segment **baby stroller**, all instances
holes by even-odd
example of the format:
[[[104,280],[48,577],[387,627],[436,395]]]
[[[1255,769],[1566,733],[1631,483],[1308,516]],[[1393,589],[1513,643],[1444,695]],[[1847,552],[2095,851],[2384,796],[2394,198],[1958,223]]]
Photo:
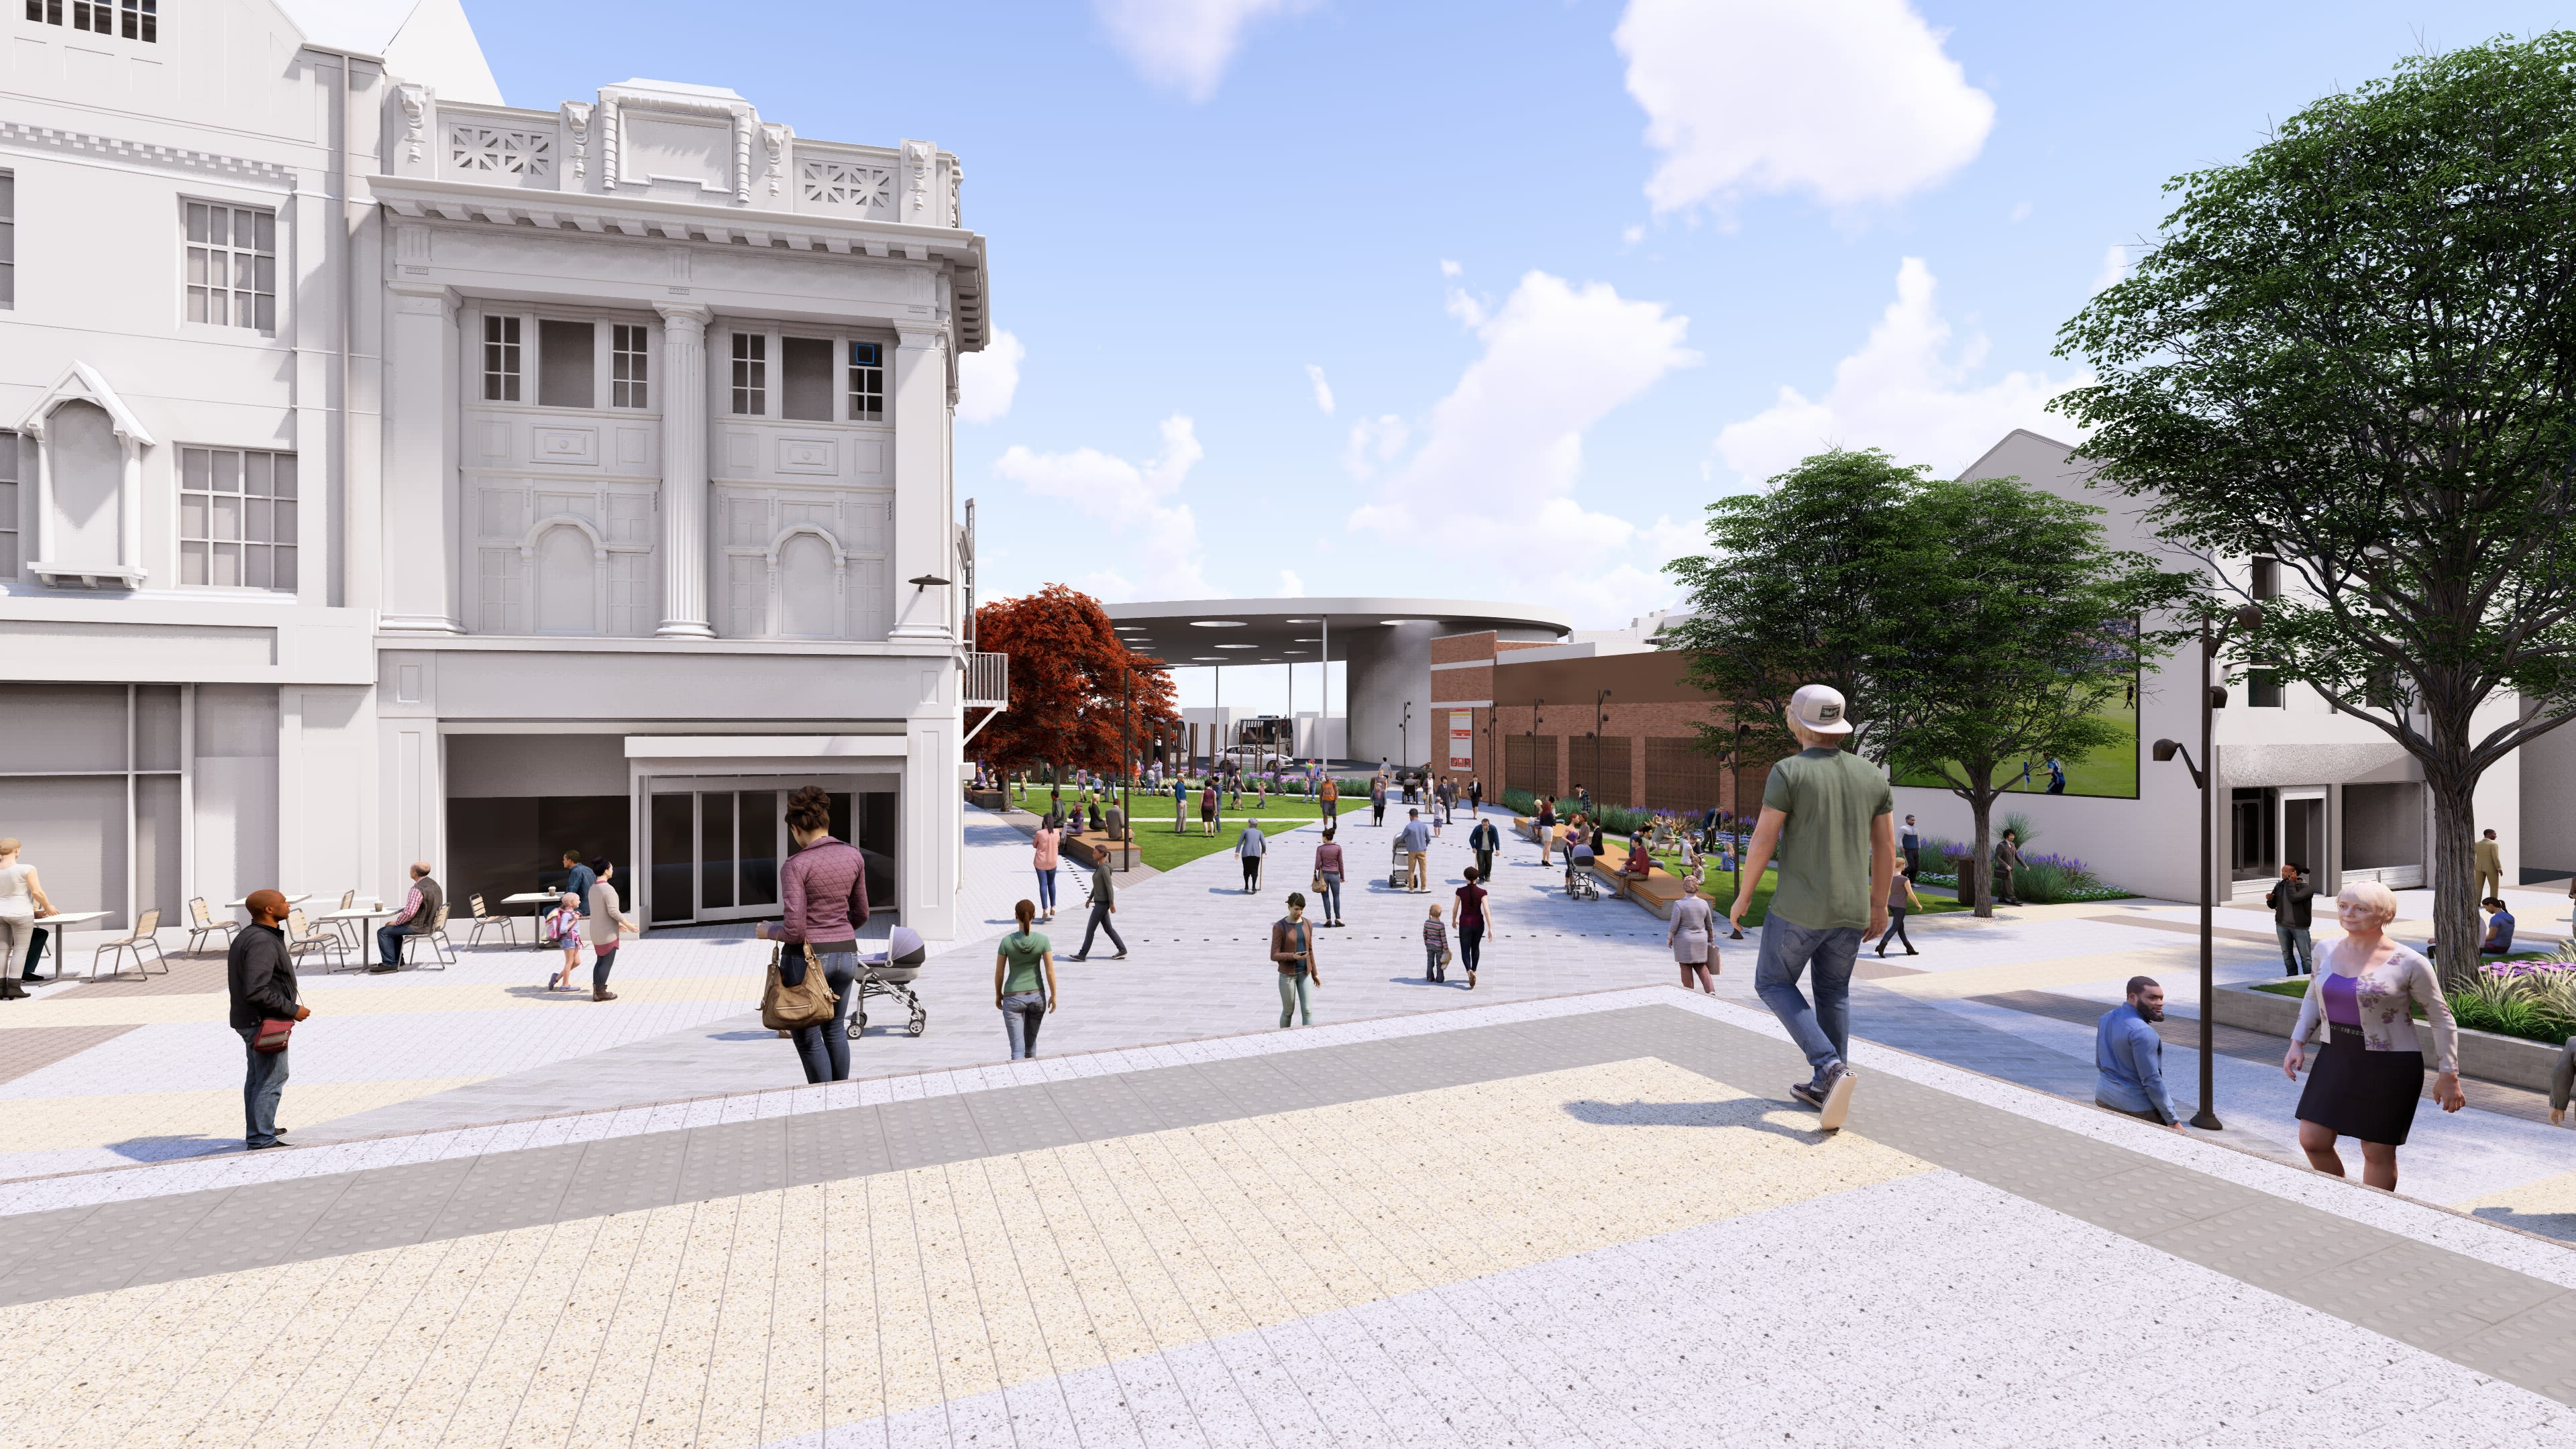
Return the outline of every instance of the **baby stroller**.
[[[1411,882],[1409,858],[1399,839],[1391,848],[1391,866],[1388,884],[1396,889],[1409,889]]]
[[[867,1022],[866,1003],[871,996],[897,999],[909,1010],[908,1035],[918,1038],[926,1031],[926,1011],[911,988],[927,954],[921,936],[910,928],[899,925],[892,928],[885,952],[860,952],[853,1035],[863,1032]]]
[[[1594,856],[1586,849],[1578,856],[1569,858],[1566,879],[1566,892],[1570,899],[1596,902],[1601,898],[1598,880],[1591,868]]]

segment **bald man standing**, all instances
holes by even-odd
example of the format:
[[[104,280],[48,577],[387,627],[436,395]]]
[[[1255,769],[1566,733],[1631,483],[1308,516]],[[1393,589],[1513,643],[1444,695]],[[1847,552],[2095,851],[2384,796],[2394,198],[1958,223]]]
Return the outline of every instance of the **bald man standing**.
[[[245,1042],[247,1066],[244,1090],[246,1150],[260,1150],[282,1146],[275,1121],[288,1073],[288,1054],[282,1038],[263,1051],[260,1042],[264,1023],[303,1021],[311,1012],[298,1001],[298,987],[284,935],[277,924],[289,909],[283,895],[272,888],[253,892],[244,902],[254,922],[233,936],[228,954],[229,1023]]]
[[[381,964],[370,969],[371,974],[391,973],[399,969],[404,935],[424,934],[431,930],[444,906],[442,888],[432,876],[428,862],[415,862],[410,868],[412,884],[402,909],[377,932]]]

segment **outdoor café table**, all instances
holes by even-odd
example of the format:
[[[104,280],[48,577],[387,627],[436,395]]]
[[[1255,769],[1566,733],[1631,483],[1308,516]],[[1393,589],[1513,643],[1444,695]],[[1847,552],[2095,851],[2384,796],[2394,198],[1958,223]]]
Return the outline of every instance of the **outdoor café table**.
[[[541,926],[545,909],[559,903],[564,891],[535,891],[514,894],[503,899],[504,907],[526,905],[530,910],[532,949],[543,949],[549,944],[542,939]]]
[[[62,980],[64,971],[64,941],[70,927],[92,923],[106,918],[110,914],[107,910],[77,913],[62,913],[36,918],[36,925],[47,931],[49,944],[53,953],[55,966],[54,980]],[[15,969],[19,963],[6,963],[9,968]]]
[[[354,934],[356,940],[355,949],[362,959],[368,958],[373,948],[372,934],[367,925],[376,917],[390,917],[398,912],[393,908],[374,905],[333,911],[311,918],[318,923],[327,923],[336,931],[342,933],[344,941]]]

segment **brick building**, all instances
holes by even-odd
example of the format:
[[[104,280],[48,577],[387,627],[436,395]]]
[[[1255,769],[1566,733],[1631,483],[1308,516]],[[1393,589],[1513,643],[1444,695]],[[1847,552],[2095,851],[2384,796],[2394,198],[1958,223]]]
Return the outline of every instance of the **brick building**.
[[[1509,787],[1565,797],[1580,783],[1602,804],[1698,812],[1714,805],[1735,814],[1737,781],[1718,757],[1701,750],[1694,725],[1728,723],[1725,707],[1687,681],[1685,655],[1659,646],[1663,615],[1651,615],[1624,629],[1557,644],[1511,641],[1486,630],[1433,638],[1429,697],[1435,732],[1434,768],[1458,780],[1481,779],[1489,797]],[[1742,800],[1759,801],[1768,763],[1748,763],[1741,773]]]

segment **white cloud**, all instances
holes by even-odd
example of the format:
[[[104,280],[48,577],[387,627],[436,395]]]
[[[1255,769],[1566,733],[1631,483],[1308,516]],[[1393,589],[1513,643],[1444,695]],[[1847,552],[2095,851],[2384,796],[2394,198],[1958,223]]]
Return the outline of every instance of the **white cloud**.
[[[1643,240],[1646,234],[1645,229],[1642,225],[1630,225],[1622,230],[1622,239],[1623,245],[1634,246]]]
[[[1156,571],[1141,584],[1113,571],[1090,575],[1079,582],[1102,598],[1115,601],[1136,597],[1141,586],[1177,598],[1213,595],[1203,571],[1204,554],[1191,507],[1176,499],[1190,471],[1205,456],[1189,416],[1176,414],[1161,423],[1162,453],[1140,464],[1086,447],[1063,453],[1039,453],[1018,444],[1009,449],[993,464],[996,475],[1020,482],[1033,496],[1062,500],[1086,515],[1108,522],[1117,536],[1134,536],[1141,545],[1139,561]]]
[[[981,351],[960,354],[958,361],[959,398],[956,415],[959,421],[979,424],[998,420],[1010,412],[1019,379],[1019,367],[1027,351],[1014,334],[1006,330],[995,332]]]
[[[2127,274],[2126,246],[2120,244],[2113,244],[2107,248],[2090,290],[2096,294],[2124,280]]]
[[[1341,462],[1345,471],[1355,479],[1365,481],[1374,476],[1379,467],[1400,455],[1410,438],[1410,429],[1402,418],[1389,414],[1376,419],[1363,418],[1353,424]]]
[[[1195,103],[1212,97],[1242,41],[1245,30],[1257,19],[1309,9],[1315,0],[1095,0],[1095,8],[1113,43],[1148,82],[1177,89]]]
[[[1320,365],[1308,364],[1306,370],[1312,384],[1315,402],[1321,412],[1329,417],[1335,412],[1335,400],[1324,370]]]
[[[1447,278],[1455,278],[1461,275],[1463,271],[1462,265],[1454,260],[1443,258],[1439,264],[1442,275]]]
[[[1980,387],[1971,383],[1987,352],[1983,337],[1972,337],[1954,347],[1952,329],[1937,306],[1935,277],[1920,258],[1905,258],[1896,277],[1897,295],[1859,350],[1837,362],[1832,386],[1816,400],[1784,384],[1771,408],[1722,429],[1714,444],[1719,457],[1745,482],[1758,482],[1785,470],[1807,455],[1832,447],[1883,448],[1903,463],[1928,463],[1945,475],[1967,465],[2013,427],[2026,427],[2064,437],[2071,424],[2042,410],[2047,399],[2086,380],[2082,375],[2059,380],[2035,372],[2013,372]]]
[[[1658,212],[1725,203],[1740,194],[1804,192],[1837,209],[1891,202],[1942,181],[1976,156],[1993,124],[1994,104],[1943,51],[1943,34],[1930,28],[1907,0],[1631,0],[1614,37],[1628,64],[1626,87],[1650,118],[1645,137],[1662,158],[1645,191]]]
[[[1299,575],[1292,570],[1282,569],[1279,574],[1278,596],[1285,598],[1301,598],[1305,596],[1305,587]]]
[[[1379,485],[1375,498],[1352,514],[1350,526],[1402,542],[1437,537],[1444,551],[1485,552],[1527,564],[1515,581],[1588,617],[1625,617],[1670,600],[1671,583],[1653,572],[1647,529],[1578,501],[1584,435],[1606,415],[1641,395],[1671,371],[1696,365],[1701,357],[1685,345],[1688,321],[1655,302],[1623,298],[1605,283],[1575,284],[1533,270],[1498,307],[1465,315],[1485,349],[1419,428],[1391,433],[1392,417],[1353,433],[1351,453],[1373,468],[1394,459],[1417,432],[1421,445]]]

